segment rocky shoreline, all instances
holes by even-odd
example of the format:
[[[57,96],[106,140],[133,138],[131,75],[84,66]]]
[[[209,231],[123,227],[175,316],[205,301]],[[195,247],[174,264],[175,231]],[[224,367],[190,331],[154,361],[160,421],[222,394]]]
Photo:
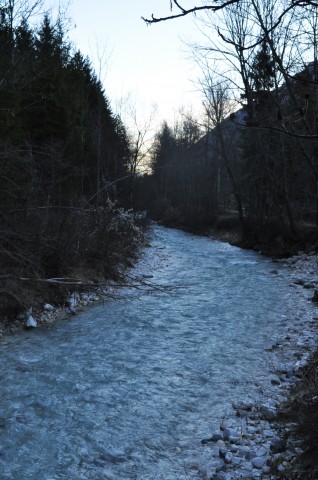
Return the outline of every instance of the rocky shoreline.
[[[316,351],[318,335],[318,318],[314,317],[310,324],[298,316],[292,324],[288,326],[285,338],[280,343],[272,345],[268,354],[274,356],[273,361],[274,368],[270,372],[270,384],[275,387],[274,394],[271,389],[271,397],[259,404],[255,404],[253,400],[234,402],[232,413],[224,419],[218,432],[214,432],[211,437],[201,441],[205,448],[209,448],[214,462],[213,470],[209,475],[210,480],[234,480],[243,479],[247,480],[260,479],[266,480],[275,479],[303,479],[312,478],[298,475],[299,459],[304,452],[302,441],[291,434],[295,426],[289,422],[281,421],[281,416],[289,399],[291,390],[302,378],[302,372],[312,354]],[[290,279],[290,287],[297,289],[299,294],[305,295],[309,302],[318,297],[318,278],[317,274],[318,258],[313,251],[311,254],[302,253],[288,259],[275,260],[287,268]],[[272,275],[280,274],[277,269],[273,268]]]
[[[54,306],[46,302],[43,306],[38,305],[33,308],[22,310],[19,312],[15,319],[0,319],[0,339],[6,335],[15,333],[25,328],[34,328],[38,327],[49,328],[58,321],[70,318],[80,312],[88,306],[98,302],[105,301],[110,298],[115,298],[115,290],[113,287],[98,286],[86,291],[81,292],[77,291],[70,293],[64,305],[60,306]],[[35,322],[35,325],[28,326],[28,322],[30,311]]]

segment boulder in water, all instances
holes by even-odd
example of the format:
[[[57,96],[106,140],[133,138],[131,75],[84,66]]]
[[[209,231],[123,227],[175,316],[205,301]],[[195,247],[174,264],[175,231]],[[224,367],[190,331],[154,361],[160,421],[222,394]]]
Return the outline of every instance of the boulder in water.
[[[314,294],[312,298],[312,300],[314,303],[318,303],[318,290],[316,290],[315,289]]]
[[[37,323],[32,314],[32,307],[26,311],[26,319],[24,325],[26,329],[32,329],[36,327],[37,327]]]

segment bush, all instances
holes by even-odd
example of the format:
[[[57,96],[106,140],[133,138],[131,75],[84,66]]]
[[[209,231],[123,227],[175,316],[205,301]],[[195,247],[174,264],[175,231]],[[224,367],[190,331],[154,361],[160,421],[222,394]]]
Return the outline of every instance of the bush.
[[[96,207],[37,208],[16,212],[3,227],[0,239],[0,259],[2,267],[2,275],[0,279],[0,308],[4,313],[42,301],[56,302],[68,293],[65,288],[48,286],[47,279],[76,277],[84,280],[103,281],[110,279],[120,280],[125,270],[137,256],[138,250],[143,241],[144,236],[143,229],[135,221],[133,213],[122,209],[109,200],[104,206]]]

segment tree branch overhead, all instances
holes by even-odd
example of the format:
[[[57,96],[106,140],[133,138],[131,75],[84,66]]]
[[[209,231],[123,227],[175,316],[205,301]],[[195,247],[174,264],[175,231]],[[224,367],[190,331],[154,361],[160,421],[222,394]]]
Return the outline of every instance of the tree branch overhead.
[[[231,5],[239,3],[240,0],[229,0],[221,3],[217,3],[217,0],[213,1],[213,5],[205,6],[195,7],[188,9],[183,8],[177,0],[173,0],[174,3],[170,2],[170,6],[171,12],[173,8],[173,4],[182,12],[180,13],[174,14],[166,16],[160,17],[156,17],[152,14],[150,18],[141,17],[144,22],[148,25],[165,21],[187,16],[188,15],[194,13],[194,14],[201,11],[210,11],[215,12]]]

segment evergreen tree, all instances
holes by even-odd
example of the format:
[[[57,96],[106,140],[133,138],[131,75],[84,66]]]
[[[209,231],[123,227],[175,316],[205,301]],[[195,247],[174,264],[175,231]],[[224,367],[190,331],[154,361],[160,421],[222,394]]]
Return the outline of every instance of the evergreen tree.
[[[267,42],[263,40],[260,50],[256,54],[253,61],[250,75],[252,82],[251,86],[252,90],[259,93],[263,91],[269,92],[275,85],[275,63],[271,56],[270,48]]]

